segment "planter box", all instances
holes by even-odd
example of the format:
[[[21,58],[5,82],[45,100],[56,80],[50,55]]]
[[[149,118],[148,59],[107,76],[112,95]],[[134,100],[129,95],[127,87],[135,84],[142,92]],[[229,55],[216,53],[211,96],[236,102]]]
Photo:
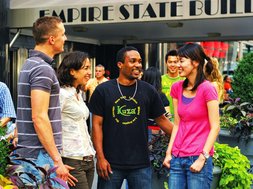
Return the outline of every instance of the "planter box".
[[[220,167],[214,166],[213,173],[213,179],[211,187],[211,189],[216,189],[219,183],[221,174],[221,171]]]
[[[156,174],[153,173],[152,178],[152,189],[164,189],[164,182],[168,182],[168,177],[164,175],[162,175],[162,176],[158,178]]]
[[[219,143],[227,144],[232,147],[238,146],[240,149],[242,154],[246,156],[250,161],[251,166],[253,163],[253,134],[251,134],[250,138],[247,143],[246,141],[242,139],[241,138],[239,142],[234,136],[231,136],[229,130],[225,129],[221,129],[219,135]]]
[[[157,173],[155,173],[153,168],[151,165],[152,169],[152,189],[164,189],[164,182],[168,182],[168,179],[167,174],[162,175],[161,174],[159,178],[157,175]]]

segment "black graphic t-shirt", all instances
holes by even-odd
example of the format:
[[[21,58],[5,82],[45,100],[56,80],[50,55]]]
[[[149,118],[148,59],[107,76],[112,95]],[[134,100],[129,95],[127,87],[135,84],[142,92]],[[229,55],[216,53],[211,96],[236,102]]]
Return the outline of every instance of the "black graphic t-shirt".
[[[119,85],[122,95],[121,95],[115,78],[99,85],[95,90],[92,96],[89,104],[89,108],[92,113],[103,117],[103,149],[106,158],[113,168],[126,169],[131,169],[147,167],[150,166],[148,146],[148,139],[147,122],[148,118],[155,118],[160,116],[166,112],[160,97],[154,87],[143,81],[138,80],[136,95],[131,99],[136,89],[136,83],[130,86]]]

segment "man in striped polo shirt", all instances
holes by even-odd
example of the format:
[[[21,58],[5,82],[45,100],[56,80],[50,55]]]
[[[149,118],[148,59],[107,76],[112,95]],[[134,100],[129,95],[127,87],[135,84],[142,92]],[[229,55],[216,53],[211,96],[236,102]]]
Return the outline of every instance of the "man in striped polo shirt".
[[[75,178],[69,173],[71,167],[64,165],[61,158],[60,151],[62,148],[62,137],[61,114],[59,99],[59,84],[54,70],[51,65],[52,65],[54,56],[64,51],[64,44],[66,40],[65,29],[61,19],[53,16],[39,18],[33,25],[33,34],[36,44],[34,50],[30,50],[28,59],[25,62],[19,75],[18,88],[17,124],[18,132],[18,146],[16,153],[22,157],[33,161],[36,165],[41,166],[50,165],[50,167],[57,166],[56,173],[57,177],[69,182],[70,185],[74,185]],[[65,188],[55,183],[54,188]],[[24,184],[32,184],[25,179],[23,179]],[[37,180],[38,183],[43,181]]]

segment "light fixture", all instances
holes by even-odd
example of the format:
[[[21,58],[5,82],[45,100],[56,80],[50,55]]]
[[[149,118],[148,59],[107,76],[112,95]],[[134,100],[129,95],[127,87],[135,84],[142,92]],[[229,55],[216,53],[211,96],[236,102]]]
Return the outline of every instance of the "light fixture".
[[[167,23],[167,26],[171,28],[176,28],[183,27],[183,23],[181,22],[170,22],[172,23]]]
[[[221,33],[217,32],[211,32],[206,34],[208,35],[206,36],[211,37],[220,37],[221,35]]]
[[[74,32],[87,32],[88,30],[88,28],[83,26],[73,26],[72,28]]]

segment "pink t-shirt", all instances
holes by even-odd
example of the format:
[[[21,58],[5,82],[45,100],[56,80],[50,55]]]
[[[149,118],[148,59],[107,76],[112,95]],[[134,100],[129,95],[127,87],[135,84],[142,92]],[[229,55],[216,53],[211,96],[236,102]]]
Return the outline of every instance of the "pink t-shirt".
[[[184,104],[182,101],[183,89],[183,81],[180,81],[173,84],[171,91],[171,96],[178,100],[178,114],[180,118],[179,126],[178,130],[173,146],[172,150],[172,154],[177,157],[198,156],[202,152],[210,130],[210,125],[208,115],[207,102],[211,100],[218,100],[217,92],[215,88],[209,81],[205,81],[198,86],[197,90],[196,95],[192,101],[188,104]],[[210,152],[210,155],[213,155],[214,149],[213,151],[213,147]]]

